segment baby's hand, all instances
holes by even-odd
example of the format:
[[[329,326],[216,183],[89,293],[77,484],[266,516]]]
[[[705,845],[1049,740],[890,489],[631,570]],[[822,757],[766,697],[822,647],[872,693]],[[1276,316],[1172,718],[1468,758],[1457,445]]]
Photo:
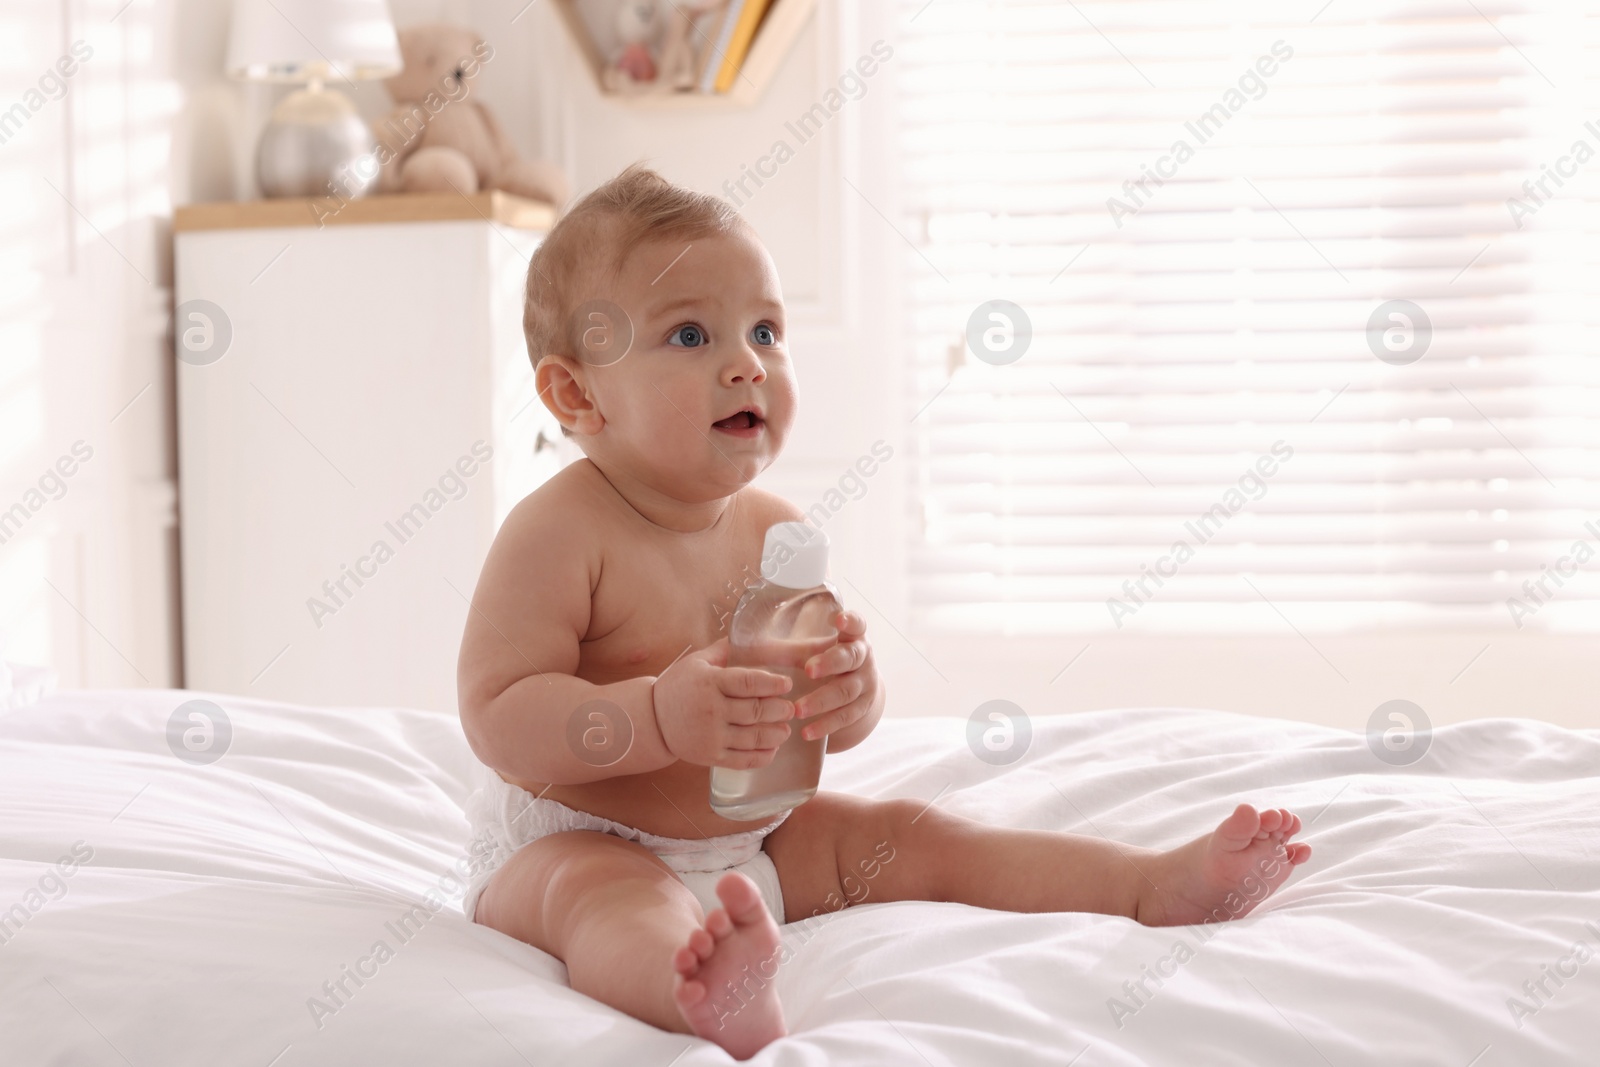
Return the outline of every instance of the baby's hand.
[[[655,718],[665,745],[676,758],[692,764],[746,770],[768,766],[791,729],[786,723],[794,714],[794,703],[778,696],[792,688],[788,677],[758,668],[728,668],[728,639],[723,639],[704,649],[681,658],[658,677],[652,687]]]
[[[795,702],[796,718],[806,720],[801,725],[803,738],[812,739],[823,737],[853,725],[870,712],[880,684],[870,644],[865,640],[865,620],[855,612],[841,611],[832,620],[840,635],[838,643],[808,660],[805,666],[807,678],[836,677]]]

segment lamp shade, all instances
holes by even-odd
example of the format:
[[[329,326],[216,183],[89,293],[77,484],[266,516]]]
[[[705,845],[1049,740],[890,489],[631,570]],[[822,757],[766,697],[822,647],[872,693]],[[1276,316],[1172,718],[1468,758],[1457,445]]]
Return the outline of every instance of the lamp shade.
[[[326,80],[383,78],[397,73],[402,66],[395,29],[386,0],[234,0],[226,71],[233,77],[260,81],[303,82],[316,78]]]

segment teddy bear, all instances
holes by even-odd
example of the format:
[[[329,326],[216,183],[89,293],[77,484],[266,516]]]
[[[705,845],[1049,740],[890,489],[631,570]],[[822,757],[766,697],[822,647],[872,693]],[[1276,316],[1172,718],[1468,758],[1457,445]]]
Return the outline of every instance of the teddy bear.
[[[459,192],[467,195],[483,189],[495,189],[560,206],[567,200],[569,188],[565,173],[549,163],[521,159],[488,107],[473,99],[472,88],[484,64],[493,60],[494,51],[476,32],[444,23],[412,26],[397,32],[403,69],[383,83],[397,107],[372,130],[379,146],[379,192]]]

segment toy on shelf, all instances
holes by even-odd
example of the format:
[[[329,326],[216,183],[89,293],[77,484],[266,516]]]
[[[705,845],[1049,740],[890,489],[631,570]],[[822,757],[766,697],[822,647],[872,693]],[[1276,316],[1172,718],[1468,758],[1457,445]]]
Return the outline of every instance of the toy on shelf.
[[[770,83],[814,11],[818,0],[552,0],[552,6],[567,30],[601,95],[641,108],[747,107],[757,101]]]
[[[625,0],[616,11],[614,30],[617,46],[602,72],[602,86],[608,92],[627,95],[694,91],[714,45],[706,26],[714,31],[729,0],[668,0],[664,7],[660,0]]]
[[[666,35],[661,51],[659,83],[664,91],[686,91],[695,89],[698,78],[698,68],[703,68],[714,46],[703,27],[716,28],[721,23],[720,11],[726,7],[728,0],[675,0]]]
[[[620,45],[603,74],[604,88],[613,93],[633,93],[654,91],[658,77],[658,69],[652,48],[659,29],[660,17],[656,0],[625,0],[617,10],[614,28]]]
[[[565,173],[551,163],[522,159],[490,110],[474,98],[473,86],[484,64],[492,60],[494,52],[475,31],[442,23],[409,27],[398,32],[403,69],[384,83],[396,106],[388,118],[376,124],[374,134],[386,150],[378,187],[384,192],[456,192],[469,195],[485,189],[495,189],[560,206],[566,201],[569,187]]]

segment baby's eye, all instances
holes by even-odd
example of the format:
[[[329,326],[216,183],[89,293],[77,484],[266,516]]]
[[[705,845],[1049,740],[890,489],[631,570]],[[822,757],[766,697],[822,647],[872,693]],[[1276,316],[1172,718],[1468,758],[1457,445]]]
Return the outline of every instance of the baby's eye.
[[[669,344],[687,347],[697,347],[706,343],[705,333],[695,324],[684,324],[674,330],[667,340]]]
[[[751,336],[755,343],[764,346],[769,346],[776,343],[775,333],[770,325],[763,323],[753,328]]]

